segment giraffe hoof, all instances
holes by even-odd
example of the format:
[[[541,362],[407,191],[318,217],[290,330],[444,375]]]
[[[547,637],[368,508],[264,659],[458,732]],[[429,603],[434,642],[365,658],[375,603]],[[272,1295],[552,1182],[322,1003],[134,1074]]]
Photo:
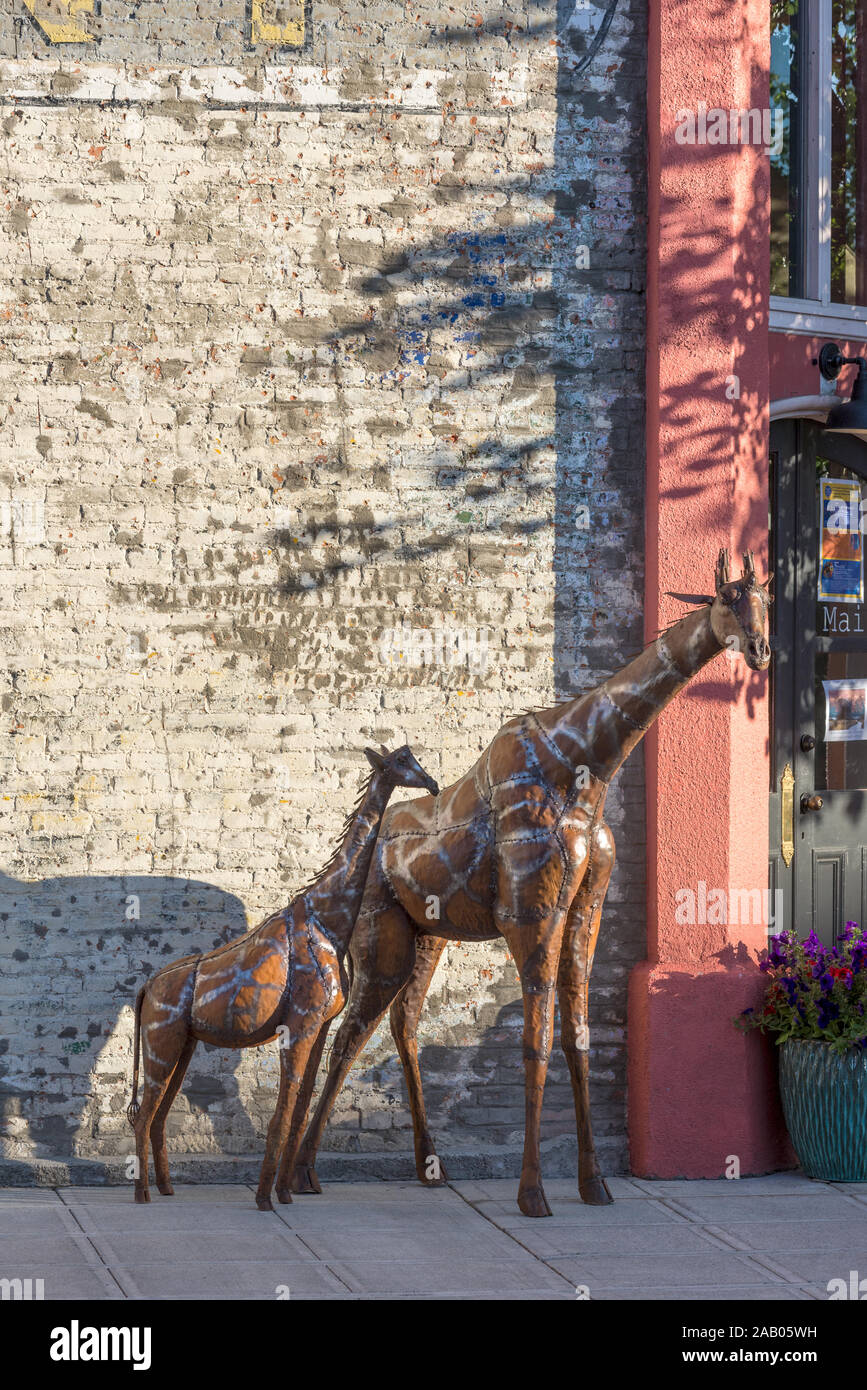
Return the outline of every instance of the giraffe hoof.
[[[519,1208],[525,1216],[536,1218],[551,1216],[552,1212],[545,1196],[542,1186],[538,1185],[519,1190],[518,1199]]]
[[[264,1197],[256,1196],[256,1202],[257,1208],[261,1211],[273,1211],[273,1206],[270,1197]]]
[[[294,1171],[291,1187],[291,1191],[296,1194],[314,1194],[321,1195],[322,1190],[315,1169],[312,1164],[298,1164]]]
[[[171,1184],[158,1185],[158,1189],[161,1195],[170,1197],[174,1195],[174,1190]]]
[[[150,1193],[148,1190],[140,1189],[135,1190],[135,1202],[141,1204],[150,1202]]]
[[[282,1204],[292,1204],[292,1197],[289,1188],[279,1188],[275,1190],[278,1200]]]
[[[613,1199],[603,1177],[597,1176],[579,1184],[579,1194],[584,1203],[594,1205],[606,1205],[612,1203]]]

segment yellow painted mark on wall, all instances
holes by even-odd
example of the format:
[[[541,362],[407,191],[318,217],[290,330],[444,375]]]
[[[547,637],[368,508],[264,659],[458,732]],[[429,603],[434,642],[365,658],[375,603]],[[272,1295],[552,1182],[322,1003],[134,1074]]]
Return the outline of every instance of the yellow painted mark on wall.
[[[305,33],[305,19],[304,0],[251,0],[251,27],[253,43],[303,47]]]
[[[93,13],[95,0],[22,0],[26,7],[36,21],[50,43],[94,43],[93,36],[75,22],[73,17],[80,13]]]

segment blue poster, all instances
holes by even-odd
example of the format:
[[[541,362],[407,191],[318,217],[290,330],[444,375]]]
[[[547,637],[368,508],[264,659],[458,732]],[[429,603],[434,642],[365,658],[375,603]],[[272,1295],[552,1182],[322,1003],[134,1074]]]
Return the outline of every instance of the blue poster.
[[[818,594],[819,600],[853,603],[860,603],[863,598],[863,551],[861,529],[861,500],[860,485],[846,481],[823,479],[820,484],[820,544]]]

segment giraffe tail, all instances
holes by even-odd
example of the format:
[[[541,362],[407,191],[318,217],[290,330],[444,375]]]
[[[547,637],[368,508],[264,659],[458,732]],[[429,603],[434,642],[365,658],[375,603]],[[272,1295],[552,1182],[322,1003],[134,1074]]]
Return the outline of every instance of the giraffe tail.
[[[142,987],[137,994],[135,1007],[134,1056],[132,1088],[132,1098],[126,1112],[129,1125],[134,1128],[136,1120],[140,1107],[137,1099],[140,1049],[141,1010],[146,988]]]

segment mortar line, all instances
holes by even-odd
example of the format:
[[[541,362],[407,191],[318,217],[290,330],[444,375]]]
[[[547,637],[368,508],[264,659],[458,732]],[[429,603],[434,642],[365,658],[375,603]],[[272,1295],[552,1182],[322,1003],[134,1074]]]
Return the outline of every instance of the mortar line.
[[[443,106],[412,106],[393,104],[372,104],[368,102],[348,102],[330,103],[272,102],[252,100],[219,100],[212,98],[189,99],[163,96],[153,99],[142,97],[121,98],[109,97],[55,97],[47,94],[31,95],[2,94],[0,98],[0,106],[17,106],[53,107],[62,110],[73,107],[130,108],[159,108],[168,105],[175,105],[180,101],[187,105],[209,111],[251,112],[272,111],[287,113],[300,112],[324,112],[374,114],[382,112],[395,112],[415,116],[432,116],[443,119],[445,115],[469,114],[480,115],[476,107],[456,107],[445,112]],[[502,112],[492,111],[492,115],[502,117]]]

